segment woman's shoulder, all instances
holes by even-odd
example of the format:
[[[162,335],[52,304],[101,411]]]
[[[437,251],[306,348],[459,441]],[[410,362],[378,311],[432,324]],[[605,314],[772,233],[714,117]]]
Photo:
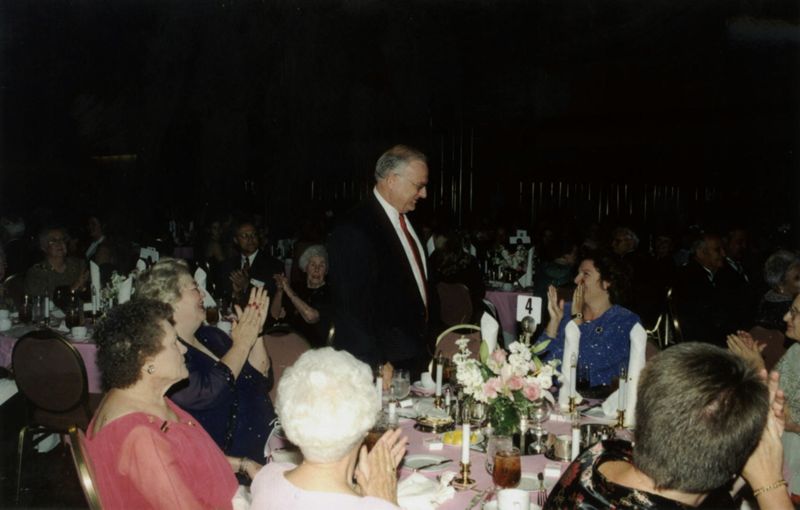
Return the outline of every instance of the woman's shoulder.
[[[632,326],[640,322],[640,318],[637,314],[630,310],[622,306],[618,305],[612,305],[611,309],[608,311],[611,312],[608,317],[620,322],[628,323]]]

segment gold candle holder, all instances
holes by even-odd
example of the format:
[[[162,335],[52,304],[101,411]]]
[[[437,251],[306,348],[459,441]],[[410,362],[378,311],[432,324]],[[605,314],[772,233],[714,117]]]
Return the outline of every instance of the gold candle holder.
[[[576,397],[570,395],[569,400],[569,412],[571,415],[575,413],[577,409],[577,401]]]
[[[620,428],[618,429],[624,428],[625,420],[625,410],[623,409],[618,409],[617,412],[617,417],[616,428]]]
[[[439,395],[434,397],[433,404],[435,408],[439,409],[443,409],[444,407],[444,400],[442,396],[443,395]]]
[[[455,489],[460,491],[470,489],[476,485],[476,480],[469,478],[470,472],[470,463],[461,462],[460,465],[461,469],[459,474],[452,480],[451,484]]]

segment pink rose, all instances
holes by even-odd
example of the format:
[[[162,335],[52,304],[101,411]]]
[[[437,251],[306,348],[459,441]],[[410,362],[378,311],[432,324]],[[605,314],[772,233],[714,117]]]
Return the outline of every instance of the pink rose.
[[[502,383],[500,377],[495,377],[490,379],[485,382],[483,387],[483,391],[487,398],[492,399],[497,397],[502,388]]]
[[[491,355],[491,359],[499,365],[502,365],[506,360],[506,353],[502,348],[498,348],[493,351]]]
[[[519,390],[523,388],[523,378],[519,376],[513,376],[508,380],[507,384],[510,390],[514,391]]]
[[[540,387],[536,384],[526,384],[522,390],[524,395],[528,400],[533,401],[539,399],[541,396],[541,392]]]

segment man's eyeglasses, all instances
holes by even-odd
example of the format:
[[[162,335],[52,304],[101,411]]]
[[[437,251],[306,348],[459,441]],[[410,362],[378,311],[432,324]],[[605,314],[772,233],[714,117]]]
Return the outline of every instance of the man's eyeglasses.
[[[257,233],[251,232],[247,232],[245,233],[239,234],[236,236],[242,239],[257,239],[258,236]]]
[[[411,184],[416,188],[417,192],[419,192],[426,188],[427,184],[428,183],[422,183],[424,184],[417,183],[405,176],[401,174],[395,174],[404,179]]]
[[[47,240],[47,243],[52,246],[55,245],[60,244],[64,244],[68,241],[67,240],[66,238],[52,238]]]

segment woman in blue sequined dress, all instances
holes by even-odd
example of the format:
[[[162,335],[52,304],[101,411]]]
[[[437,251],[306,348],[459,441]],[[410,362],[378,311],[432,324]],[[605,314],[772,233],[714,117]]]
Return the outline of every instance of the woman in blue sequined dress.
[[[641,321],[636,314],[618,304],[629,287],[629,274],[625,264],[606,254],[593,254],[582,259],[574,281],[577,286],[571,302],[558,301],[555,287],[550,286],[548,290],[548,310],[550,319],[539,340],[552,340],[543,360],[562,359],[565,340],[565,327],[573,319],[580,330],[580,339],[578,359],[578,380],[590,387],[609,385],[619,376],[621,369],[628,366],[630,350],[630,331]]]

